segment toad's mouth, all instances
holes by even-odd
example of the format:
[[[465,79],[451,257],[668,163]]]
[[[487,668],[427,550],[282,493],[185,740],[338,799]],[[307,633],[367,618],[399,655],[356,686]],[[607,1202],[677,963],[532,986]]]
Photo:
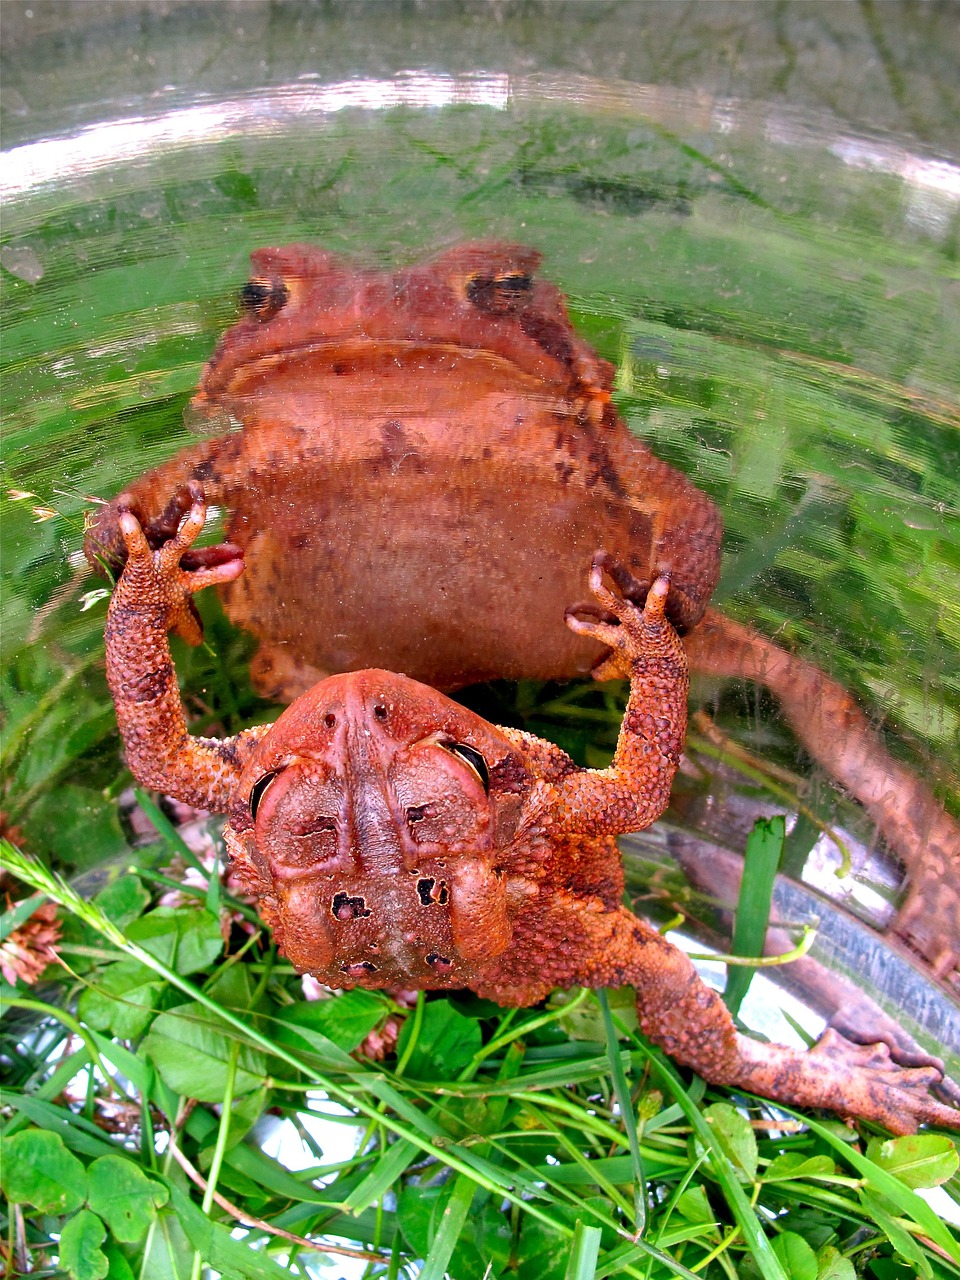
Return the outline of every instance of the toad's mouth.
[[[532,338],[520,342],[492,340],[489,335],[477,342],[432,335],[403,336],[357,333],[346,335],[281,342],[265,347],[260,337],[257,350],[244,350],[241,342],[217,351],[205,370],[193,405],[197,410],[216,405],[226,399],[260,394],[278,384],[297,385],[302,391],[341,379],[369,375],[386,378],[414,377],[454,370],[475,390],[484,386],[510,388],[536,393],[576,394],[607,403],[610,393],[582,378],[575,362],[562,359]]]
[[[452,364],[489,368],[491,380],[511,379],[518,374],[543,382],[545,370],[531,370],[513,359],[485,348],[442,340],[382,338],[358,335],[348,339],[311,341],[286,346],[282,349],[262,354],[234,365],[232,369],[218,370],[216,393],[241,395],[268,379],[279,376],[299,376],[307,382],[312,376],[341,378],[364,372],[411,374],[434,367]],[[212,399],[211,377],[204,380],[204,394]]]

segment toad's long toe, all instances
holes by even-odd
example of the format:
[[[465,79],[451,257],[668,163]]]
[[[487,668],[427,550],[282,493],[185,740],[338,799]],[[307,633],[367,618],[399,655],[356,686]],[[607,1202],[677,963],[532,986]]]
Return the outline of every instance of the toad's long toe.
[[[806,1055],[775,1045],[764,1045],[739,1037],[740,1068],[733,1083],[792,1105],[825,1107],[880,1124],[896,1134],[915,1132],[920,1124],[930,1124],[960,1130],[960,1111],[938,1100],[934,1095],[943,1078],[935,1067],[903,1068],[894,1063],[886,1044],[854,1045],[829,1029]]]

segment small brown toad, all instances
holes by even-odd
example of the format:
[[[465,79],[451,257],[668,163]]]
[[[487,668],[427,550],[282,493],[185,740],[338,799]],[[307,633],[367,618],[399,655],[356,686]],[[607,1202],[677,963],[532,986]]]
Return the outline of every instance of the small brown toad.
[[[600,545],[616,557],[621,591],[640,602],[658,574],[670,573],[669,617],[682,633],[691,668],[711,675],[755,680],[771,688],[803,746],[866,810],[908,869],[910,891],[897,928],[944,973],[960,956],[960,831],[925,782],[892,758],[854,699],[819,669],[707,606],[720,570],[721,519],[709,499],[632,435],[610,399],[613,369],[574,331],[559,290],[536,275],[540,254],[521,245],[485,241],[462,246],[395,273],[366,270],[317,248],[301,245],[258,250],[243,298],[246,313],[224,336],[201,378],[192,413],[218,431],[137,480],[123,497],[155,545],[173,530],[186,509],[186,481],[200,480],[210,500],[229,511],[228,536],[243,552],[249,571],[222,588],[227,614],[261,640],[251,674],[262,692],[287,702],[327,673],[383,666],[448,690],[485,678],[553,678],[587,674],[605,654],[597,635],[571,632],[563,623],[564,611],[582,599],[582,567]],[[85,543],[88,557],[120,565],[124,555],[116,501],[97,512]]]
[[[334,986],[464,988],[508,1006],[535,1003],[556,986],[635,986],[640,1024],[648,1036],[710,1081],[739,1086],[789,1104],[820,1106],[874,1120],[900,1133],[926,1122],[958,1127],[960,1113],[932,1096],[941,1074],[934,1066],[906,1069],[894,1064],[885,1045],[857,1049],[832,1033],[810,1054],[761,1043],[737,1033],[720,997],[702,983],[687,956],[622,906],[623,878],[615,835],[651,824],[666,804],[686,728],[687,665],[681,645],[665,614],[670,584],[664,575],[653,580],[642,609],[603,585],[603,553],[595,555],[589,586],[609,622],[566,615],[569,629],[608,648],[630,677],[630,696],[613,764],[606,770],[581,769],[558,747],[518,731],[493,726],[426,686],[380,669],[331,676],[297,699],[275,722],[225,740],[194,738],[187,731],[167,640],[168,628],[195,642],[200,638],[190,595],[206,584],[238,580],[243,560],[228,548],[203,567],[188,570],[180,563],[205,522],[202,492],[194,483],[192,505],[178,532],[153,551],[132,512],[118,513],[128,558],[109,608],[106,640],[108,677],[131,769],[141,783],[229,816],[225,836],[234,863],[294,967]]]

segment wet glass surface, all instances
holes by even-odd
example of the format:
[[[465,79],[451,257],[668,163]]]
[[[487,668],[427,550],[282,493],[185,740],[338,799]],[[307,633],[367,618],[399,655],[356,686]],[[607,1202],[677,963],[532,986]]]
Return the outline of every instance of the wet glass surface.
[[[3,300],[3,692],[7,717],[6,810],[29,846],[80,872],[124,856],[128,842],[116,810],[117,735],[101,669],[106,595],[80,555],[85,512],[196,438],[183,411],[219,335],[233,319],[251,248],[303,239],[387,268],[471,237],[518,239],[538,246],[579,330],[618,368],[616,400],[631,429],[719,503],[727,529],[718,605],[816,662],[856,694],[896,755],[923,773],[948,805],[960,794],[960,444],[960,310],[957,291],[960,177],[955,147],[957,39],[947,6],[886,6],[882,22],[868,7],[796,5],[789,20],[767,6],[681,6],[629,5],[566,8],[566,23],[545,23],[538,5],[505,14],[478,6],[415,9],[387,23],[382,7],[216,6],[7,5],[5,9]],[[719,725],[758,758],[785,768],[811,813],[870,845],[873,831],[799,752],[770,700],[703,684],[696,691]],[[200,722],[232,730],[265,711],[244,681],[249,644],[205,601],[211,651],[176,654],[183,684]],[[614,743],[615,723],[593,691],[569,688],[471,695],[493,717],[499,708],[594,763]],[[879,868],[878,899],[864,910],[883,923],[898,877]],[[708,798],[744,790],[744,779],[709,773]],[[691,736],[698,770],[710,768],[703,734]],[[718,834],[692,801],[687,824]],[[688,788],[702,802],[702,772]]]

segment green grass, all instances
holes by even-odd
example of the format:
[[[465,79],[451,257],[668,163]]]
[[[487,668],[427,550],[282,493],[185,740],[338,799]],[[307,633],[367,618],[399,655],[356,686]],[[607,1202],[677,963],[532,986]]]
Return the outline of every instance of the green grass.
[[[121,1274],[199,1274],[200,1262],[242,1277],[299,1274],[303,1248],[278,1230],[374,1255],[366,1274],[481,1277],[485,1274],[555,1276],[808,1276],[898,1276],[905,1265],[928,1277],[960,1275],[960,1245],[913,1190],[952,1179],[958,1154],[946,1135],[867,1143],[835,1121],[799,1126],[762,1105],[687,1083],[601,1000],[602,1017],[577,1022],[567,1002],[545,1011],[504,1011],[468,996],[423,999],[404,1025],[399,1058],[381,1063],[350,1056],[367,1034],[397,1010],[388,996],[354,990],[318,1004],[303,1001],[298,980],[260,932],[224,949],[219,920],[201,905],[157,911],[135,874],[117,880],[91,903],[8,846],[4,858],[15,875],[71,911],[77,929],[41,998],[3,986],[5,1009],[19,1015],[3,1048],[11,1057],[3,1094],[3,1173],[13,1243],[14,1204],[24,1216],[31,1254],[39,1265],[76,1236],[88,1241],[72,1275],[104,1275],[100,1254]],[[318,1149],[309,1169],[293,1175],[261,1150],[251,1129],[265,1110],[294,1122],[308,1106],[322,1114],[334,1102],[349,1108],[338,1120],[356,1131],[355,1155],[331,1165]],[[235,1223],[213,1192],[256,1218],[242,1247],[228,1234]],[[201,1206],[190,1199],[182,1172],[198,1170],[206,1191]],[[112,1113],[127,1117],[111,1134],[95,1123]],[[587,1012],[597,996],[585,993],[577,1002]]]

